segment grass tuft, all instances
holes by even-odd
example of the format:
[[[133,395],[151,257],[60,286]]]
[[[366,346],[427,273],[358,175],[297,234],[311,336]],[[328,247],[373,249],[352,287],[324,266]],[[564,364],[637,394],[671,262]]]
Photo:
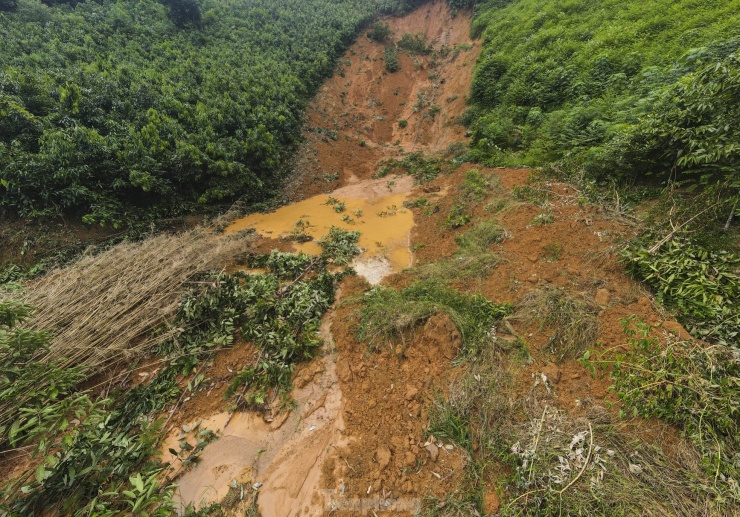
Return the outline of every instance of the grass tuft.
[[[556,287],[546,287],[526,294],[517,304],[516,316],[530,322],[540,322],[540,330],[548,326],[553,326],[555,331],[548,344],[551,353],[557,355],[560,360],[566,357],[578,357],[588,348],[595,344],[598,334],[599,325],[597,315],[599,308],[594,302],[582,297],[575,297]]]
[[[452,319],[462,337],[463,353],[476,353],[490,342],[494,322],[511,312],[507,304],[498,305],[479,295],[471,295],[460,292],[435,280],[422,280],[400,291],[383,287],[374,288],[365,294],[364,303],[360,311],[360,324],[358,330],[358,339],[362,342],[367,343],[372,351],[403,341],[416,326],[436,313],[445,313]]]

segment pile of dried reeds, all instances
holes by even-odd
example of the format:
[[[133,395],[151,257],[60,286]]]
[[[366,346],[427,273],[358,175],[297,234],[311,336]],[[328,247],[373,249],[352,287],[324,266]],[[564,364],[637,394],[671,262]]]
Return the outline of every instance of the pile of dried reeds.
[[[28,288],[26,302],[36,308],[33,324],[39,329],[51,332],[54,337],[48,355],[41,360],[58,361],[60,366],[82,366],[93,371],[101,369],[116,362],[144,354],[171,337],[177,329],[163,330],[163,324],[175,313],[182,295],[194,277],[209,270],[220,269],[229,264],[245,247],[244,239],[239,237],[225,238],[203,230],[194,230],[180,235],[162,235],[141,242],[121,244],[102,254],[84,258],[72,266],[54,271]]]

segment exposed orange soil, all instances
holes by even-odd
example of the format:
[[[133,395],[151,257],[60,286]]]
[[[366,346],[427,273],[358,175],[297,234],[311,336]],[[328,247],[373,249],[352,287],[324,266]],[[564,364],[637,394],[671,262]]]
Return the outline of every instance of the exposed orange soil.
[[[370,284],[360,277],[346,277],[341,286],[339,301],[324,318],[321,332],[326,344],[317,358],[296,368],[292,410],[281,409],[279,400],[272,401],[262,413],[231,414],[223,395],[237,371],[256,360],[257,350],[245,342],[215,353],[199,370],[206,377],[202,389],[184,395],[167,419],[163,459],[174,463],[167,475],[181,485],[177,495],[184,504],[219,501],[234,482],[259,487],[258,506],[263,517],[303,515],[415,515],[425,498],[448,496],[460,486],[468,457],[461,449],[428,436],[428,410],[465,367],[452,366],[462,339],[449,317],[435,314],[402,343],[373,352],[357,340],[358,308]],[[620,242],[635,235],[635,225],[583,201],[573,186],[555,183],[538,185],[548,191],[551,224],[535,224],[543,208],[526,201],[515,201],[513,188],[530,184],[530,170],[486,169],[467,164],[420,187],[397,177],[397,196],[429,199],[428,207],[408,209],[412,227],[403,259],[393,259],[396,272],[410,255],[416,267],[451,258],[459,247],[455,238],[482,220],[495,218],[505,230],[505,239],[488,250],[502,261],[488,274],[460,280],[455,287],[482,294],[494,302],[516,304],[528,293],[551,285],[592,302],[599,320],[598,341],[611,348],[625,343],[621,319],[636,314],[649,323],[685,332],[654,305],[644,288],[626,276],[616,254]],[[296,203],[320,195],[372,201],[392,178],[368,182],[384,160],[411,152],[440,153],[453,143],[465,141],[465,128],[455,122],[463,112],[480,44],[469,39],[470,13],[452,16],[443,0],[428,3],[405,17],[387,20],[399,40],[403,33],[424,33],[437,52],[435,56],[413,56],[400,51],[400,72],[386,72],[382,46],[363,36],[346,53],[335,76],[328,80],[308,109],[305,127],[306,143],[298,156],[295,175],[285,194]],[[612,399],[606,379],[595,379],[573,358],[558,359],[547,347],[555,329],[514,316],[496,331],[504,338],[510,331],[523,338],[533,361],[517,373],[515,397],[536,397],[577,416],[593,402]],[[249,251],[259,253],[296,248],[283,238],[301,211],[252,217],[238,229],[255,228],[263,234],[253,240]],[[460,184],[474,167],[497,185],[484,200],[467,201],[471,222],[453,231],[444,223],[453,206],[461,201]],[[199,464],[183,470],[167,451],[182,435],[194,445],[193,423],[200,420],[220,437],[204,449]],[[654,425],[634,429],[651,442],[677,443],[675,432],[664,426]],[[317,238],[345,214],[328,212],[319,219],[314,206],[307,205]],[[500,504],[495,484],[501,473],[491,471],[484,503],[487,510],[494,513]],[[413,268],[383,279],[385,286],[402,287],[415,281]],[[372,219],[373,240],[379,240],[395,218]],[[132,375],[128,383],[142,382],[156,371],[157,363],[146,364]],[[427,98],[429,106],[414,108],[419,98]],[[428,108],[434,104],[441,108],[433,117]],[[363,231],[357,221],[344,226]],[[544,373],[550,385],[538,382]]]
[[[391,74],[385,69],[384,46],[363,36],[348,50],[340,61],[337,74],[330,78],[309,106],[306,117],[304,134],[306,142],[299,154],[293,178],[287,192],[292,200],[300,199],[370,178],[377,170],[380,161],[407,152],[434,152],[442,150],[451,144],[465,140],[465,128],[454,122],[466,109],[466,101],[480,44],[469,37],[470,13],[461,13],[453,18],[444,1],[433,1],[401,18],[387,19],[397,41],[405,33],[423,33],[436,51],[445,50],[448,57],[412,55],[399,51],[400,70]],[[323,175],[339,173],[339,180],[327,182]],[[430,117],[429,107],[439,105],[440,112]],[[427,107],[419,108],[419,95],[426,100]],[[326,135],[327,131],[336,131],[336,141]],[[403,119],[408,121],[406,128],[400,128],[398,122]]]
[[[463,372],[452,364],[461,340],[450,318],[436,314],[397,347],[371,353],[356,337],[361,296],[371,286],[362,278],[348,278],[342,284],[340,301],[325,318],[322,333],[327,343],[320,357],[296,370],[295,410],[288,414],[273,404],[262,417],[250,416],[234,429],[218,429],[223,441],[206,446],[201,464],[181,477],[183,501],[197,502],[205,487],[220,497],[229,482],[260,483],[258,503],[262,516],[313,515],[414,515],[425,496],[443,497],[458,488],[467,459],[464,452],[450,444],[434,443],[428,435],[428,410],[436,397],[444,395],[451,380]],[[402,18],[388,20],[397,40],[405,32],[424,32],[438,51],[444,44],[451,50],[445,59],[400,54],[401,71],[386,73],[382,46],[362,36],[345,54],[339,72],[327,82],[311,105],[306,118],[306,143],[297,161],[297,172],[286,193],[296,202],[343,187],[366,185],[383,160],[410,152],[439,153],[453,143],[465,141],[465,129],[454,122],[463,112],[479,44],[468,39],[469,15],[451,16],[444,1],[428,4]],[[512,188],[528,183],[529,170],[480,169],[501,185],[486,199],[468,204],[472,222],[454,231],[443,224],[453,205],[460,201],[459,187],[472,165],[467,164],[411,191],[409,198],[427,197],[433,208],[412,208],[414,225],[409,242],[416,266],[449,259],[459,247],[454,238],[481,220],[495,217],[506,231],[506,239],[490,248],[502,261],[491,273],[463,281],[458,287],[483,294],[492,301],[517,303],[526,293],[551,285],[598,305],[599,341],[610,347],[625,342],[620,319],[635,314],[656,325],[666,319],[639,285],[625,276],[615,253],[619,242],[634,235],[635,226],[580,200],[580,193],[564,184],[547,184],[552,224],[532,224],[543,209],[529,202],[514,202]],[[572,357],[559,361],[546,347],[555,329],[513,317],[510,329],[523,338],[534,360],[516,379],[518,396],[546,398],[550,404],[578,415],[591,402],[610,397],[606,379],[594,379]],[[215,355],[212,365],[204,369],[209,386],[181,404],[171,419],[169,432],[179,434],[181,425],[216,415],[213,426],[226,408],[221,396],[232,374],[252,360],[251,348],[241,345]],[[291,244],[276,238],[288,230],[281,227],[253,242],[254,250],[293,249]],[[442,108],[434,117],[414,108],[420,93]],[[492,473],[485,499],[487,509],[493,511],[500,505],[495,489],[496,473]],[[414,281],[413,270],[385,278],[385,285],[400,287]],[[497,198],[509,200],[508,206],[496,214],[489,203]],[[546,374],[552,390],[534,381]],[[401,118],[409,121],[405,128],[398,128]],[[394,224],[391,218],[373,224]],[[255,218],[248,227],[260,227]]]

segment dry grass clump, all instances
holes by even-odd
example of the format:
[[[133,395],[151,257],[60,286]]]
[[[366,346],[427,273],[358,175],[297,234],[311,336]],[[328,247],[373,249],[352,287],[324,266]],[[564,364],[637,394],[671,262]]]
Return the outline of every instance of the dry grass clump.
[[[59,367],[81,366],[91,370],[100,369],[119,361],[144,354],[176,334],[178,329],[160,330],[163,324],[174,314],[188,282],[201,273],[222,268],[244,250],[244,239],[219,237],[200,229],[177,235],[162,235],[141,242],[121,244],[102,254],[83,258],[72,266],[53,271],[29,287],[24,301],[36,308],[33,324],[39,329],[48,331],[54,336],[48,354],[41,361],[59,361]]]
[[[585,349],[594,344],[598,336],[599,326],[597,315],[600,308],[593,301],[583,297],[575,297],[556,287],[546,287],[526,294],[518,303],[515,317],[531,322],[539,322],[541,330],[548,326],[555,326],[555,332],[548,344],[552,352],[562,359],[567,356],[575,357],[580,355]]]
[[[517,394],[515,383],[521,358],[521,349],[506,349],[503,341],[497,340],[496,345],[485,349],[478,359],[470,364],[467,373],[453,381],[446,398],[437,400],[430,410],[430,433],[439,439],[456,443],[469,453],[465,475],[458,489],[444,500],[428,500],[423,515],[430,517],[483,514],[483,493],[493,490],[496,484],[502,496],[501,516],[525,516],[594,515],[614,517],[633,516],[695,516],[736,515],[738,508],[726,500],[721,508],[701,465],[701,457],[689,443],[672,439],[669,454],[655,437],[644,441],[635,432],[637,422],[613,421],[612,413],[603,407],[586,400],[583,415],[575,418],[550,403],[531,396],[522,397]]]
[[[701,491],[703,475],[698,454],[686,444],[680,459],[668,457],[658,446],[630,437],[632,433],[622,424],[613,424],[603,417],[606,412],[596,406],[583,417],[574,419],[546,403],[542,408],[528,407],[529,421],[510,427],[510,453],[516,470],[508,488],[510,496],[502,508],[501,515],[585,515],[707,516],[716,514],[711,494]]]

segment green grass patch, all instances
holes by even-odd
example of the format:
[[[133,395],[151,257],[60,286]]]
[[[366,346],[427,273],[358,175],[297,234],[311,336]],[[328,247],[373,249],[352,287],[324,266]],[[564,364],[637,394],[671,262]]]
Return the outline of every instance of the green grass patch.
[[[399,291],[390,288],[378,287],[369,291],[364,295],[363,304],[359,311],[360,319],[358,330],[358,339],[369,346],[371,350],[377,350],[404,341],[417,325],[423,322],[435,313],[445,313],[452,319],[462,337],[462,354],[475,353],[486,345],[490,340],[494,322],[510,313],[510,307],[506,304],[496,304],[479,295],[472,295],[458,291],[434,280],[427,280],[418,282]]]

